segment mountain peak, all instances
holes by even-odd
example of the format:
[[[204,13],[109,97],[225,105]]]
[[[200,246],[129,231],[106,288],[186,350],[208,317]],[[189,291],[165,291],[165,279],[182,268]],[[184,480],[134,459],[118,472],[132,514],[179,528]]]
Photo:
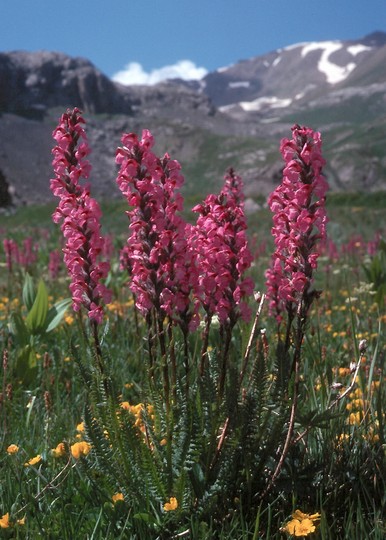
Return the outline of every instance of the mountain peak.
[[[294,123],[312,126],[322,132],[330,150],[327,156],[329,180],[332,190],[385,189],[386,164],[381,155],[382,137],[385,131],[386,113],[386,33],[377,31],[361,39],[300,43],[245,60],[208,74],[199,81],[170,81],[152,86],[125,86],[115,83],[102,73],[87,59],[70,57],[62,53],[49,51],[0,53],[0,138],[3,144],[0,154],[0,205],[39,202],[51,197],[48,179],[51,175],[50,152],[52,146],[51,129],[60,109],[77,106],[89,117],[88,134],[92,149],[93,183],[94,193],[111,198],[115,168],[114,151],[124,130],[140,131],[145,127],[155,133],[159,147],[176,155],[188,170],[186,186],[188,193],[208,190],[213,178],[219,177],[227,167],[232,166],[243,176],[249,195],[267,193],[275,186],[282,164],[278,162],[277,142]]]
[[[360,40],[360,42],[366,45],[376,47],[381,47],[385,45],[386,45],[386,33],[382,31],[376,31],[372,33],[371,33]]]

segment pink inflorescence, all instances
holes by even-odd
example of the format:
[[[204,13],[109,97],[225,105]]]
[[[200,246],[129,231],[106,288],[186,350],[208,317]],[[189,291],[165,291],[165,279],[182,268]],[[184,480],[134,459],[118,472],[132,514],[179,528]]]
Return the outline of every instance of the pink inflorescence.
[[[14,265],[20,266],[27,270],[37,261],[38,248],[38,244],[33,242],[32,236],[23,240],[22,247],[20,247],[16,241],[12,239],[3,239],[3,245],[6,257],[6,263],[8,271],[12,272]]]
[[[250,266],[253,258],[247,244],[246,230],[247,226],[244,214],[242,184],[241,178],[230,169],[225,177],[224,186],[219,195],[209,195],[202,204],[196,206],[192,209],[199,214],[195,228],[190,240],[195,247],[197,254],[196,261],[200,269],[198,294],[200,301],[208,315],[217,315],[221,323],[229,322],[232,326],[240,316],[246,320],[250,317],[250,310],[244,300],[253,292],[253,281],[249,278],[243,278],[244,273]]]
[[[269,207],[274,214],[272,232],[275,243],[275,249],[272,259],[271,267],[266,272],[267,293],[270,299],[270,311],[280,320],[282,311],[293,303],[297,305],[309,293],[313,278],[313,272],[317,267],[318,252],[317,242],[325,239],[327,219],[325,209],[325,197],[328,185],[322,174],[322,168],[325,163],[321,153],[321,135],[306,127],[295,125],[292,129],[293,135],[292,139],[282,139],[281,150],[285,163],[282,182],[270,196],[268,200]]]
[[[191,304],[191,293],[197,281],[197,272],[192,251],[187,240],[190,234],[190,227],[179,214],[183,206],[183,198],[177,190],[183,183],[184,179],[180,171],[180,164],[167,154],[159,159],[152,151],[154,141],[151,133],[144,129],[141,140],[133,133],[123,135],[122,140],[123,146],[117,149],[116,161],[121,166],[116,182],[132,208],[128,213],[130,220],[130,235],[121,254],[121,261],[129,272],[131,279],[130,287],[136,298],[136,305],[145,316],[154,308],[162,319],[166,315],[184,328],[194,329],[198,325],[197,306]]]
[[[55,249],[50,252],[49,255],[48,270],[50,278],[53,280],[57,278],[59,274],[60,266],[62,259],[60,251]]]
[[[53,215],[53,220],[56,224],[63,219],[61,228],[65,237],[64,260],[71,278],[70,289],[72,293],[73,309],[78,312],[82,305],[87,309],[89,318],[97,323],[101,323],[103,316],[101,301],[108,303],[111,298],[111,293],[101,281],[107,274],[109,270],[109,264],[98,260],[104,248],[104,239],[100,232],[100,222],[101,212],[98,204],[90,195],[89,186],[83,186],[78,182],[82,178],[88,178],[91,167],[86,157],[90,152],[83,126],[85,123],[79,110],[76,108],[63,114],[53,134],[57,144],[52,151],[54,155],[53,164],[55,176],[49,184],[54,195],[60,198],[59,204]]]

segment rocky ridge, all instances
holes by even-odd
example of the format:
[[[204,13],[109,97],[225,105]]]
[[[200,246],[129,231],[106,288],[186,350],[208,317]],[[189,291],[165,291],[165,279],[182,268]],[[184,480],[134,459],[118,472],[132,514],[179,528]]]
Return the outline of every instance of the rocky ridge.
[[[0,54],[0,207],[12,204],[34,204],[52,199],[50,191],[52,131],[64,108],[77,106],[85,112],[90,143],[93,151],[91,156],[93,193],[99,197],[120,196],[114,182],[116,171],[114,157],[122,132],[150,129],[156,136],[158,153],[167,151],[182,163],[186,179],[185,193],[191,195],[201,195],[217,188],[227,167],[233,165],[243,177],[248,195],[268,194],[280,178],[281,162],[278,147],[281,137],[289,136],[292,123],[306,124],[322,132],[328,165],[325,171],[333,190],[386,190],[385,132],[386,123],[386,33],[377,32],[360,40],[346,42],[340,41],[296,44],[210,73],[199,82],[170,81],[154,86],[124,86],[113,82],[85,59],[69,57],[61,53],[44,51],[33,53],[18,51]]]

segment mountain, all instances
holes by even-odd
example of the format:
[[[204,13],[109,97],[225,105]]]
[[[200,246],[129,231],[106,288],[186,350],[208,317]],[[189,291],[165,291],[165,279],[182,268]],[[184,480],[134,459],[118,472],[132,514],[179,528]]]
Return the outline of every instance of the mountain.
[[[278,148],[281,137],[290,136],[290,127],[296,122],[322,132],[327,163],[325,173],[333,191],[374,191],[386,189],[386,157],[385,149],[386,115],[386,33],[376,32],[359,40],[300,43],[240,62],[208,74],[200,81],[170,81],[153,86],[124,86],[111,81],[86,59],[69,57],[61,53],[44,51],[32,53],[17,51],[0,54],[0,206],[38,203],[53,199],[50,192],[52,132],[61,113],[68,107],[76,106],[84,110],[92,155],[92,193],[98,197],[120,196],[115,184],[116,169],[114,157],[122,132],[150,129],[155,135],[159,154],[167,151],[182,163],[186,180],[185,195],[195,197],[219,188],[226,167],[232,166],[243,176],[248,196],[267,195],[280,180],[282,164]]]
[[[357,74],[366,69],[367,65],[386,44],[386,34],[377,32],[361,40],[351,41],[333,41],[301,43],[271,52],[265,55],[241,61],[236,64],[209,74],[197,85],[217,106],[226,110],[239,105],[245,112],[294,107],[330,93],[333,88],[345,87],[358,84]],[[385,81],[386,70],[382,69],[383,73],[374,73],[365,83]],[[382,64],[383,55],[375,60],[375,69]]]

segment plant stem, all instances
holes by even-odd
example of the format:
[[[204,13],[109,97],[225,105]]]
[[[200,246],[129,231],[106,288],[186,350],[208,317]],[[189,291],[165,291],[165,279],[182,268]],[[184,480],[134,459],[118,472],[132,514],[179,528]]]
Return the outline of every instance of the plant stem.
[[[99,337],[98,330],[98,323],[94,320],[90,321],[94,344],[95,350],[95,354],[97,365],[102,376],[105,372],[105,371],[102,353]]]
[[[228,359],[229,355],[230,345],[232,334],[232,328],[230,324],[226,324],[222,327],[225,331],[225,340],[224,347],[222,353],[222,359],[221,368],[218,386],[218,403],[220,404],[222,400],[224,393],[225,385],[227,370]]]
[[[169,420],[170,410],[170,388],[169,371],[167,359],[167,355],[165,335],[164,328],[164,319],[159,314],[157,318],[158,328],[158,338],[160,346],[163,378],[164,397],[165,401],[166,411],[167,417]]]
[[[171,379],[173,399],[176,403],[177,395],[177,374],[176,359],[175,354],[174,341],[172,325],[171,321],[169,321],[168,324],[169,351],[171,363]]]
[[[201,351],[200,374],[201,378],[202,377],[206,368],[208,362],[207,353],[208,346],[209,340],[210,325],[211,325],[212,316],[207,312],[206,315],[206,321],[205,328],[203,334],[203,341]]]
[[[259,320],[264,303],[266,296],[265,294],[262,294],[259,305],[257,310],[252,328],[244,356],[242,366],[239,377],[239,387],[240,389],[246,372],[253,343],[256,337],[257,331],[258,320]]]

